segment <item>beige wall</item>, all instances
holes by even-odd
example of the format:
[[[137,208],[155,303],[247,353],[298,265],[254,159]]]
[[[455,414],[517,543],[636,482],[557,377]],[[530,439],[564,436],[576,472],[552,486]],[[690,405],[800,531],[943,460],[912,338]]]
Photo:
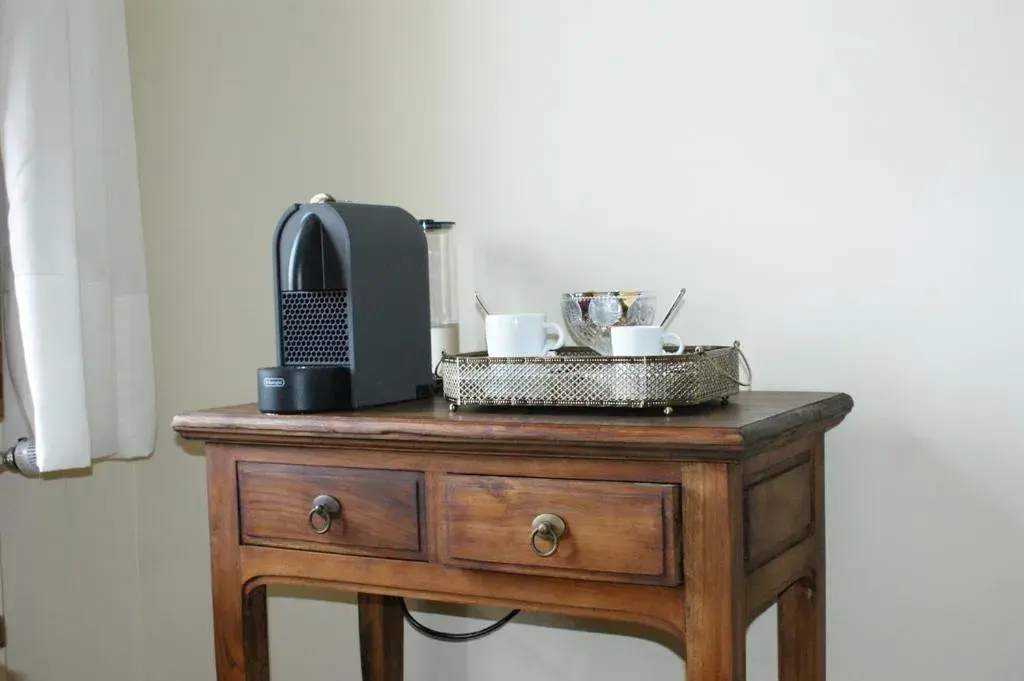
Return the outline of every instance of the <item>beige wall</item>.
[[[415,214],[456,220],[462,244],[464,346],[477,348],[481,333],[467,296],[475,286],[500,310],[542,309],[554,317],[560,290],[597,287],[690,288],[677,328],[688,342],[744,342],[760,389],[844,389],[857,399],[855,413],[829,440],[829,679],[1002,679],[1019,677],[1024,592],[1021,588],[1024,464],[1011,392],[1024,376],[1016,357],[1024,337],[1017,297],[1024,195],[1022,10],[1012,3],[893,0],[777,1],[765,3],[537,1],[128,0],[130,44],[159,388],[160,446],[152,462],[98,466],[95,477],[50,483],[0,479],[5,605],[11,620],[10,665],[34,679],[213,679],[203,459],[180,449],[165,426],[176,411],[253,399],[254,369],[274,361],[268,238],[284,206],[323,190],[343,198],[399,204]],[[681,664],[674,652],[642,638],[542,626],[536,619],[464,647],[409,638],[411,679],[677,679]],[[274,678],[356,678],[355,615],[351,603],[304,600],[281,593],[271,601]],[[774,679],[774,621],[769,614],[750,629],[750,681]],[[63,604],[69,616],[54,633],[67,647],[48,652],[42,616]],[[83,565],[30,570],[37,557]],[[39,512],[10,520],[11,501]],[[475,623],[454,617],[444,624],[464,628]]]

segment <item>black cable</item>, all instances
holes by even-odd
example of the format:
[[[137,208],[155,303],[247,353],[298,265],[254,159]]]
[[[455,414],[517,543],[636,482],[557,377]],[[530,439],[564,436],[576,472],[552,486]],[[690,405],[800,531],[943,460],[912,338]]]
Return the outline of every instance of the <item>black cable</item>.
[[[438,631],[428,627],[413,618],[404,598],[400,600],[403,616],[416,631],[432,639],[447,642],[465,642],[481,638],[501,628],[517,615],[521,611],[517,609],[512,611],[494,623],[484,628],[474,632],[456,634]]]

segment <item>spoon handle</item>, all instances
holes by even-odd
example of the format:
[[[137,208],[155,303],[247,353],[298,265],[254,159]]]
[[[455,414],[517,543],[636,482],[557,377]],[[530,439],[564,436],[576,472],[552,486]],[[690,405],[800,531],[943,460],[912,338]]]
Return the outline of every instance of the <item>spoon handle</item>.
[[[661,328],[666,328],[671,322],[678,310],[686,294],[686,288],[682,288],[677,295],[661,323]]]
[[[475,301],[477,305],[484,314],[485,316],[490,314],[489,310],[483,301],[478,291],[474,290],[474,295]]]

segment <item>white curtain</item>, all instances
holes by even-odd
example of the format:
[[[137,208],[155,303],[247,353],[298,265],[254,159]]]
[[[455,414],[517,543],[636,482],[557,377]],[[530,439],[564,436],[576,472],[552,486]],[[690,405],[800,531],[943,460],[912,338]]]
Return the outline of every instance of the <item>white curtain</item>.
[[[154,378],[123,0],[0,0],[0,135],[7,202],[7,245],[13,294],[4,297],[5,348],[17,394],[4,401],[21,407],[34,437],[41,470],[52,471],[86,467],[97,457],[144,457],[153,451],[155,431]]]

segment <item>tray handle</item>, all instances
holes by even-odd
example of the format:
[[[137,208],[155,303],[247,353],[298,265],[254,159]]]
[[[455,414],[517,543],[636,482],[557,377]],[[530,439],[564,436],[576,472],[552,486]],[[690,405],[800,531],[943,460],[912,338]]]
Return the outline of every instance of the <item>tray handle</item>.
[[[752,384],[752,372],[750,364],[740,346],[739,340],[733,342],[733,348],[738,354],[742,362],[745,374],[747,379],[745,383],[738,377],[732,375],[720,368],[716,362],[711,361],[712,368],[720,375],[732,381],[737,385],[741,387],[750,388]],[[705,353],[702,347],[698,347],[695,351],[699,354]]]

